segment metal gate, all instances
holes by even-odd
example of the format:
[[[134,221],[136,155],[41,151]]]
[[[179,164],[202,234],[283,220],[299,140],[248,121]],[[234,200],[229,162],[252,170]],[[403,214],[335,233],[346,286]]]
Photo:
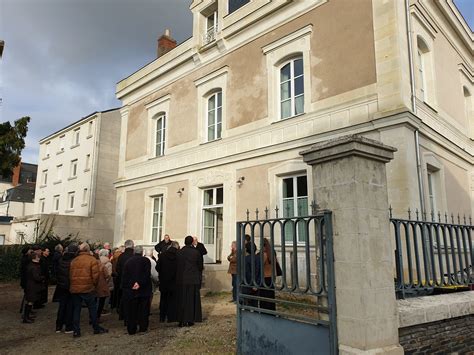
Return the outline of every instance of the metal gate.
[[[269,218],[269,210],[265,209],[265,219],[258,219],[259,210],[252,221],[247,210],[247,221],[237,222],[238,280],[237,300],[238,354],[337,354],[336,310],[334,272],[332,222],[332,215],[330,211],[316,212],[313,204],[313,214],[308,216],[288,217],[278,217],[278,207],[275,211],[275,218]]]

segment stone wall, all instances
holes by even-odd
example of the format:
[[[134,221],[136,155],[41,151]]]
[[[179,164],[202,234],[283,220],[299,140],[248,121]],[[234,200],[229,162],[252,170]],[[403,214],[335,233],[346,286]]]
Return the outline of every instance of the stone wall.
[[[442,320],[399,329],[400,344],[402,345],[406,354],[435,354],[458,353],[463,353],[474,352],[474,314]]]

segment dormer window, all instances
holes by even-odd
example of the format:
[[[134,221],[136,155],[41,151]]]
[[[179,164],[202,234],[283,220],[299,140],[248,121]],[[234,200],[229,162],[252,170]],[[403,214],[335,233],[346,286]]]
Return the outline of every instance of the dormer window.
[[[237,10],[244,5],[250,2],[250,0],[228,0],[228,12],[229,14]]]
[[[218,29],[218,15],[217,2],[216,2],[204,10],[202,14],[205,18],[205,26],[203,36],[203,45],[205,45],[215,41]]]

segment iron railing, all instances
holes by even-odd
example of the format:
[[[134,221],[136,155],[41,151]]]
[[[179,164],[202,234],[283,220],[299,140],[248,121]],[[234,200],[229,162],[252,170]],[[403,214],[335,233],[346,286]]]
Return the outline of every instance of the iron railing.
[[[216,25],[208,30],[206,30],[202,36],[203,45],[206,45],[210,43],[215,41],[217,36],[218,30],[218,26],[219,25],[215,24]]]
[[[277,207],[275,218],[269,218],[269,210],[265,209],[265,219],[259,219],[257,210],[255,219],[251,220],[247,211],[247,221],[237,222],[238,276],[239,290],[238,295],[240,308],[316,324],[329,325],[335,307],[334,290],[334,265],[333,260],[331,211],[324,211],[313,215],[293,217],[279,217]],[[264,253],[258,251],[264,250],[264,238],[269,241],[271,252],[269,258],[271,262],[271,277],[264,278]],[[250,254],[245,254],[246,236],[250,239],[249,243],[255,246],[255,250]],[[276,296],[267,297],[265,291],[275,292]],[[275,305],[271,307],[262,307],[263,302]],[[281,269],[281,275],[277,276],[277,262]],[[295,309],[307,309],[299,314]],[[313,212],[317,206],[312,204]]]
[[[398,298],[431,294],[437,289],[444,290],[468,287],[474,283],[473,263],[474,259],[473,242],[473,227],[471,218],[438,213],[422,214],[417,210],[413,213],[408,209],[408,219],[401,219],[393,218],[390,207],[390,221],[395,243],[395,256],[396,266],[395,287]]]

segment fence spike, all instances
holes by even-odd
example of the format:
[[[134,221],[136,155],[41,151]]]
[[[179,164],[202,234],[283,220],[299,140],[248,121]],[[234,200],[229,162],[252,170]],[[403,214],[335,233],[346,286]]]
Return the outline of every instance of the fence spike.
[[[426,221],[427,217],[426,219],[426,210],[422,212],[422,220],[425,221]]]
[[[389,209],[389,217],[392,218],[392,207],[390,204]]]
[[[458,212],[457,217],[458,224],[461,224],[460,220],[460,216]]]
[[[418,222],[419,218],[419,212],[417,207],[415,212],[416,216],[416,219]]]
[[[249,220],[249,212],[250,214],[249,209],[247,209],[246,212],[246,218],[248,222]]]
[[[412,209],[408,208],[408,219],[411,220],[411,210]]]
[[[441,223],[441,214],[439,210],[438,213],[438,222]]]
[[[276,219],[280,218],[279,217],[278,214],[279,210],[278,206],[276,206],[275,209]]]
[[[434,212],[435,211],[431,210],[431,219],[433,223],[435,220],[434,216]]]
[[[316,202],[313,200],[311,203],[311,208],[313,216],[315,214],[316,214],[318,206]]]
[[[448,223],[448,216],[446,211],[444,217],[445,215],[445,223]]]
[[[472,218],[473,217],[469,216],[469,224],[471,227],[472,223]]]
[[[258,219],[259,211],[257,207],[255,212],[256,218],[257,221]]]
[[[464,213],[463,218],[464,225],[468,224],[466,222],[466,216]]]
[[[452,212],[451,214],[451,221],[453,225],[454,223],[454,216]]]
[[[264,212],[265,210],[265,219],[268,219],[268,213],[269,211],[267,206],[266,205]]]

